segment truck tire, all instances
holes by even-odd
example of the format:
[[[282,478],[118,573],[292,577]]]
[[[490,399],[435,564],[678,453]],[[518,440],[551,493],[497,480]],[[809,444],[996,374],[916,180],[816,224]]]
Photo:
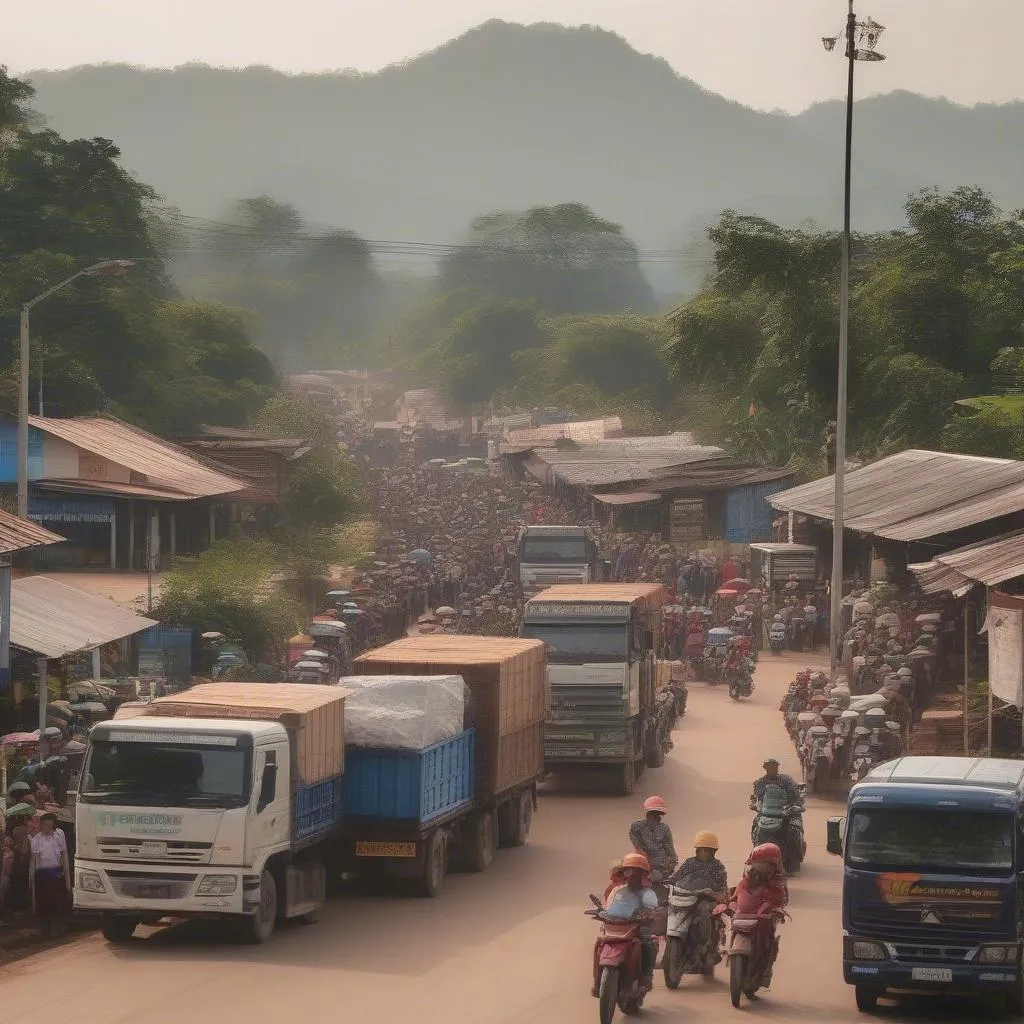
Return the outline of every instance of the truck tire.
[[[466,868],[469,872],[478,873],[485,871],[493,861],[495,849],[495,822],[494,815],[488,810],[474,817],[468,830],[466,853]]]
[[[276,927],[278,911],[278,890],[276,881],[269,868],[264,868],[260,878],[260,900],[257,912],[243,919],[243,934],[246,941],[253,944],[261,944],[267,942],[272,936]]]
[[[420,881],[419,890],[422,896],[434,898],[442,887],[447,871],[448,852],[446,838],[443,830],[437,829],[428,836],[424,842],[425,847],[423,876]]]
[[[665,753],[658,730],[656,729],[651,729],[648,735],[647,742],[647,748],[645,762],[645,766],[649,768],[658,768],[664,765],[665,759]]]
[[[503,848],[521,847],[526,843],[532,826],[533,804],[533,795],[531,789],[526,789],[502,805],[498,812],[499,846]]]
[[[633,761],[628,761],[620,767],[619,774],[619,782],[620,794],[624,796],[632,796],[635,790],[636,774]]]
[[[105,940],[111,944],[122,945],[131,941],[135,930],[139,922],[138,919],[110,914],[103,914],[101,918],[100,929]]]

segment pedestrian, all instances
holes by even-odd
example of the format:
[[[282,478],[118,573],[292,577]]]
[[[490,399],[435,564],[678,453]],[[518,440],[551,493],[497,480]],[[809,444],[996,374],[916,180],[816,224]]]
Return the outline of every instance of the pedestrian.
[[[65,833],[56,827],[56,816],[52,811],[41,815],[38,833],[31,838],[30,845],[31,850],[29,883],[31,889],[33,912],[40,924],[40,930],[45,938],[52,934],[54,927],[65,915],[70,901],[71,879],[69,859]]]

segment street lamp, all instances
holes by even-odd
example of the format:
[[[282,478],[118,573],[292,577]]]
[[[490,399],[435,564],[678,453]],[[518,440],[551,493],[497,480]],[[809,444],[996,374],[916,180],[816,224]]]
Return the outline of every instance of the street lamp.
[[[838,353],[837,408],[835,446],[833,549],[830,620],[830,669],[833,682],[837,676],[841,646],[841,617],[843,576],[844,484],[846,451],[848,343],[851,233],[851,180],[853,125],[854,73],[856,61],[880,61],[886,58],[875,49],[885,28],[870,18],[863,22],[857,22],[852,0],[848,0],[848,16],[844,32],[846,43],[845,56],[848,63],[844,180],[844,214],[841,253],[840,312]],[[826,52],[833,52],[840,36],[822,38]]]
[[[31,310],[44,300],[82,277],[122,277],[135,265],[135,261],[120,259],[98,262],[70,276],[24,304],[21,309],[20,322],[20,373],[18,431],[18,515],[25,519],[28,515],[28,439],[30,342],[29,317]]]

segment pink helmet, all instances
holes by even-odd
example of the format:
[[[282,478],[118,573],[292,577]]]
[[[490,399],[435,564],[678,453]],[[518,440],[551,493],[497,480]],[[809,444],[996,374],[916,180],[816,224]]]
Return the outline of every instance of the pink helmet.
[[[781,865],[782,856],[780,848],[776,844],[770,843],[765,843],[754,847],[749,856],[746,863],[749,865],[756,863],[771,863],[777,867]]]
[[[665,801],[662,797],[656,795],[650,797],[644,802],[643,806],[644,812],[656,812],[662,814],[668,814],[668,807]]]

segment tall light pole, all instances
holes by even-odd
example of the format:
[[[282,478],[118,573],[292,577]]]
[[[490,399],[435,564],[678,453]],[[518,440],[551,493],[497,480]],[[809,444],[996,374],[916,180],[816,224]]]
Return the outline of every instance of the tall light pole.
[[[28,517],[28,438],[30,341],[29,320],[31,310],[38,304],[82,277],[122,277],[135,263],[130,260],[105,260],[94,264],[70,276],[24,304],[21,309],[20,322],[20,362],[18,434],[18,515],[23,518]]]
[[[844,178],[844,213],[841,250],[840,315],[838,350],[837,406],[835,450],[833,541],[830,623],[830,666],[833,682],[837,677],[841,650],[841,619],[843,576],[844,491],[847,419],[847,384],[851,232],[851,193],[854,81],[855,61],[880,61],[886,58],[875,49],[884,28],[869,17],[865,22],[857,22],[852,0],[848,0],[848,16],[844,32],[848,67]],[[822,38],[826,52],[833,52],[839,36]]]

